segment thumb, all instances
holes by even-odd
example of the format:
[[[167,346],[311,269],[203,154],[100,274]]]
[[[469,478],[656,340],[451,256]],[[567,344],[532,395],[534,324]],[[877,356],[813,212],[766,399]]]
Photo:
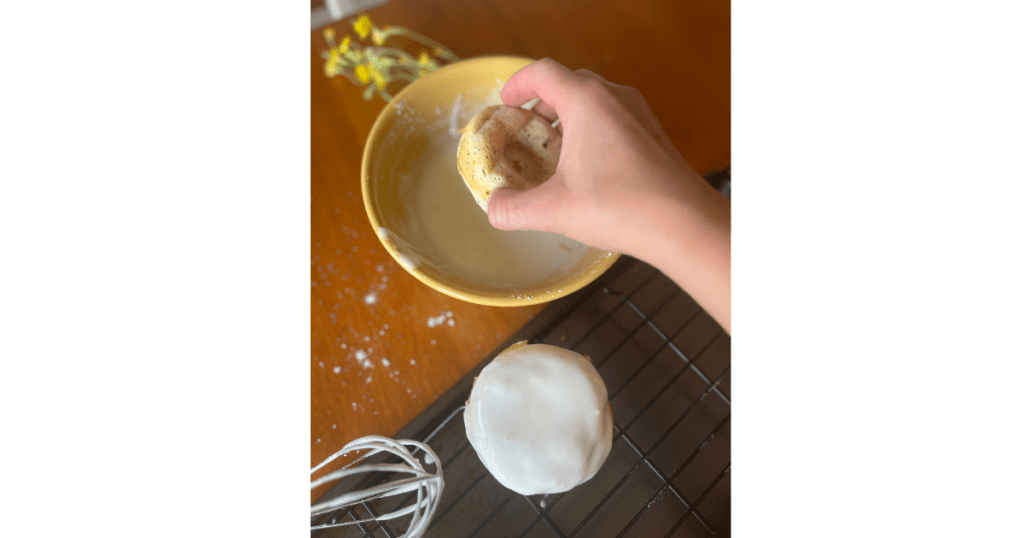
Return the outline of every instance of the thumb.
[[[530,230],[549,231],[556,207],[555,203],[558,199],[556,178],[553,177],[539,186],[524,190],[518,190],[507,188],[494,189],[489,196],[487,212],[490,224],[494,227],[501,230]]]

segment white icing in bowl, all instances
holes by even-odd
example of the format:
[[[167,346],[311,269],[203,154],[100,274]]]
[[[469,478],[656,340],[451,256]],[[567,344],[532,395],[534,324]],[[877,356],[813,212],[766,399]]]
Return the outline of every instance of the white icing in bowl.
[[[484,368],[474,385],[465,413],[467,437],[484,465],[501,484],[518,493],[527,495],[565,492],[593,477],[604,462],[611,448],[613,424],[605,384],[589,360],[570,350],[543,344],[509,347]]]

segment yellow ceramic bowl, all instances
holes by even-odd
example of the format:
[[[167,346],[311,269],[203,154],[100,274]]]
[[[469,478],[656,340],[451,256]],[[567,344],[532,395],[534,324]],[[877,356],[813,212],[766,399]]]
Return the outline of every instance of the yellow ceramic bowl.
[[[486,218],[455,171],[454,180],[446,170],[455,170],[457,135],[452,134],[451,127],[461,128],[480,110],[489,105],[500,103],[500,88],[513,73],[532,62],[528,59],[516,57],[479,57],[448,65],[415,81],[399,92],[378,116],[367,140],[362,159],[361,180],[364,204],[373,229],[391,256],[416,278],[435,290],[455,298],[478,304],[496,306],[520,306],[548,302],[576,291],[593,281],[615,262],[619,255],[573,243],[572,258],[532,281],[517,263],[515,272],[510,265],[496,264],[476,272],[453,268],[464,260],[444,259],[445,254],[425,234],[419,213],[433,210],[439,218],[446,218],[447,200],[465,197],[478,214],[471,215],[475,228],[468,226],[445,233],[462,234],[455,241],[465,245],[468,253],[487,252],[492,244],[479,244],[497,234],[522,234],[527,232],[497,232],[485,224]],[[445,189],[436,188],[438,179],[443,176]],[[447,167],[444,174],[437,173],[438,167]],[[433,209],[422,209],[429,203]],[[450,163],[446,154],[451,149]],[[561,245],[569,253],[570,246]]]

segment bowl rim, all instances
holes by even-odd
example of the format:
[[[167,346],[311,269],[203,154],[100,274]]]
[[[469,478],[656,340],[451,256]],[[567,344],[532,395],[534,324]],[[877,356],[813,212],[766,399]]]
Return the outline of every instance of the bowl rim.
[[[364,144],[360,174],[363,204],[375,236],[392,258],[407,272],[432,289],[453,298],[480,305],[506,307],[517,307],[543,304],[569,295],[588,285],[602,275],[617,261],[621,254],[609,252],[584,271],[566,282],[563,286],[525,296],[496,293],[492,294],[471,292],[437,279],[417,269],[412,269],[401,262],[400,255],[389,241],[384,241],[380,236],[381,223],[371,200],[370,175],[371,149],[379,144],[384,135],[383,119],[396,113],[395,104],[412,93],[421,81],[436,78],[437,74],[449,69],[463,69],[468,65],[492,62],[496,60],[522,60],[524,67],[535,60],[527,57],[510,55],[486,55],[460,60],[444,66],[410,83],[397,93],[378,114]]]

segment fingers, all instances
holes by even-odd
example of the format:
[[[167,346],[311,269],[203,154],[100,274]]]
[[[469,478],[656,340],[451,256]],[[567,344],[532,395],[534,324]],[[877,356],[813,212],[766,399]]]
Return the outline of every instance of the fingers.
[[[667,140],[664,131],[642,96],[635,88],[612,83],[588,69],[580,69],[574,72],[550,58],[543,58],[517,71],[506,83],[502,89],[501,96],[504,103],[511,106],[519,106],[533,99],[541,99],[532,110],[551,122],[559,118],[558,110],[564,108],[572,97],[572,93],[579,89],[581,80],[591,80],[600,82],[622,105],[636,115],[638,120],[657,138]]]
[[[521,69],[511,76],[502,88],[501,95],[504,104],[512,106],[519,106],[534,98],[538,98],[549,107],[545,112],[557,112],[569,104],[569,100],[577,82],[573,72],[559,63],[549,58],[543,58]]]
[[[501,230],[530,230],[551,231],[551,217],[556,214],[558,183],[553,175],[551,179],[536,187],[525,190],[517,190],[505,188],[496,189],[490,194],[487,212],[490,224],[494,227]]]
[[[549,122],[553,122],[558,118],[558,114],[552,106],[542,101],[538,101],[532,109],[532,111],[538,114]]]
[[[674,161],[685,161],[672,144],[667,134],[641,94],[636,88],[612,83],[587,68],[573,71],[549,58],[543,58],[521,69],[511,76],[502,89],[501,96],[506,105],[519,106],[533,99],[539,99],[532,110],[549,121],[562,120],[573,100],[579,100],[584,96],[589,97],[591,103],[610,98],[624,108],[652,138],[667,150]],[[562,121],[557,121],[556,130],[563,132]]]

